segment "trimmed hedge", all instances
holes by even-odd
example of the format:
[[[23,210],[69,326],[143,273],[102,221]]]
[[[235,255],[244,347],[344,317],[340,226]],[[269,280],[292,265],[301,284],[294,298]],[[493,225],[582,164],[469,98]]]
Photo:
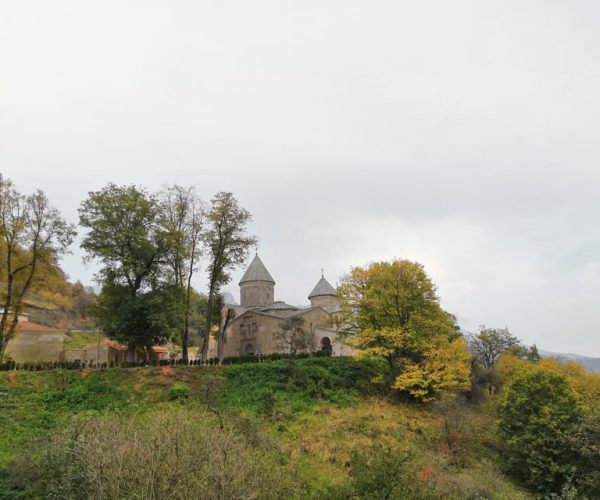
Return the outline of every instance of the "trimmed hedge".
[[[205,362],[199,359],[191,359],[187,364],[180,360],[173,359],[167,360],[143,360],[123,363],[119,364],[114,362],[97,365],[79,361],[57,362],[19,363],[10,359],[6,359],[0,363],[0,371],[11,371],[15,370],[24,371],[76,370],[87,368],[93,369],[122,368],[132,368],[152,366],[205,366],[230,365],[251,363],[270,362],[285,359],[289,359],[289,355],[281,353],[274,353],[266,355],[256,355],[250,354],[233,357],[225,357],[220,364],[217,357],[210,358]],[[312,355],[308,353],[299,353],[295,359],[303,359],[329,357],[328,354],[322,351],[317,351]]]

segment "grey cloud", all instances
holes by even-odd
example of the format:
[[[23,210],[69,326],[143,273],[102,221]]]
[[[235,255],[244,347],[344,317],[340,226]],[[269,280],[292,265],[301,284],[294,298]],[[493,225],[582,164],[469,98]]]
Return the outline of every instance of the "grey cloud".
[[[549,349],[599,356],[600,230],[596,221],[600,206],[600,151],[598,133],[600,70],[600,4],[592,1],[479,2],[474,0],[407,2],[328,1],[200,2],[41,2],[5,2],[0,19],[0,170],[26,189],[43,188],[72,221],[85,194],[109,182],[142,184],[157,190],[164,181],[193,185],[207,198],[220,189],[233,190],[254,216],[252,230],[260,237],[260,254],[276,281],[279,298],[302,304],[319,277],[321,266],[332,283],[352,266],[395,256],[421,260],[438,284],[443,303],[471,329],[480,324],[511,327],[516,335]],[[95,268],[83,266],[78,249],[63,262],[71,277],[90,280]],[[241,269],[228,289],[236,294]]]

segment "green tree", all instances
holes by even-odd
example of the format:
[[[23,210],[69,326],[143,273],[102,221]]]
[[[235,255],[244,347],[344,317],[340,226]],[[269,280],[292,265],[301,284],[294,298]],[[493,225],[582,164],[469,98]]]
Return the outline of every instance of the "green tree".
[[[182,347],[182,357],[184,361],[188,361],[188,348],[190,332],[190,325],[193,320],[193,289],[191,283],[194,275],[197,270],[202,251],[202,234],[204,227],[205,208],[202,202],[193,189],[175,185],[167,188],[160,194],[160,223],[168,242],[165,258],[169,270],[170,280],[181,290],[182,300],[180,311],[182,317],[179,329]]]
[[[4,353],[9,340],[14,336],[18,323],[18,316],[22,310],[24,297],[43,271],[52,272],[57,268],[57,260],[66,252],[76,233],[73,225],[66,223],[56,208],[52,207],[46,195],[39,190],[28,196],[21,194],[10,180],[4,178],[0,173],[0,255],[3,259],[0,263],[0,279],[7,284],[0,294],[0,355]]]
[[[153,345],[163,343],[169,339],[172,331],[177,325],[176,320],[181,302],[180,290],[172,285],[163,285],[132,295],[128,287],[108,279],[104,281],[102,289],[95,302],[90,306],[90,311],[95,318],[97,323],[109,338],[128,345],[131,351],[128,361],[133,360],[133,352],[137,349],[150,349]]]
[[[277,334],[276,339],[276,344],[279,349],[287,354],[290,368],[292,367],[298,352],[311,347],[312,335],[310,331],[306,329],[305,321],[301,316],[295,316],[284,322]]]
[[[247,234],[247,226],[251,219],[250,213],[240,206],[233,194],[228,192],[219,192],[212,199],[206,218],[206,229],[203,234],[209,260],[208,271],[208,298],[206,318],[206,324],[202,348],[202,359],[207,358],[210,335],[211,330],[215,322],[216,313],[220,314],[220,310],[217,310],[221,288],[231,281],[231,271],[245,260],[249,247],[256,244],[256,238]],[[223,335],[218,334],[218,356],[222,358],[223,344]]]
[[[568,437],[576,427],[580,417],[580,413],[575,395],[565,377],[539,367],[520,373],[506,386],[499,410],[500,419],[499,428],[499,435],[504,444],[507,465],[509,472],[540,493],[558,492],[568,477],[573,472],[574,452]]]
[[[156,336],[151,328],[146,334],[142,327],[151,321],[147,316],[153,312],[147,306],[152,295],[145,294],[158,288],[161,269],[167,250],[168,241],[159,224],[159,210],[157,198],[135,186],[118,186],[111,183],[99,191],[90,193],[79,209],[81,227],[88,229],[81,246],[87,253],[87,259],[98,259],[102,265],[99,276],[104,286],[99,298],[99,306],[93,309],[96,321],[112,338],[126,342],[128,346],[128,360],[132,360],[136,347],[144,347],[163,335]],[[115,311],[116,317],[112,319],[110,306],[118,307]],[[147,317],[137,317],[143,314]]]
[[[480,362],[485,369],[491,369],[499,358],[502,353],[509,352],[521,347],[521,343],[518,338],[510,334],[508,328],[503,329],[489,328],[482,326],[477,335],[471,337],[469,344],[472,353],[476,360]]]

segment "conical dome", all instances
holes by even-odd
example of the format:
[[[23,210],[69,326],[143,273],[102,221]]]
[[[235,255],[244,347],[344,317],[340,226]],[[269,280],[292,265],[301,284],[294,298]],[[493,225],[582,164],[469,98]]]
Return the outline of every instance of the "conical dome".
[[[253,259],[239,283],[240,285],[243,283],[257,281],[262,281],[269,282],[275,284],[274,280],[268,271],[259,257],[255,255],[254,259]]]
[[[332,296],[336,297],[338,295],[334,287],[322,276],[308,297],[310,299],[320,296]]]

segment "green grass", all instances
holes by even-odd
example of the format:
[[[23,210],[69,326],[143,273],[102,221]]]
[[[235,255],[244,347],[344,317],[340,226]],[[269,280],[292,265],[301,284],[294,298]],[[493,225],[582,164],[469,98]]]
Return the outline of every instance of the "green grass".
[[[98,332],[90,332],[87,331],[83,332],[70,332],[65,336],[64,349],[80,349],[85,347],[91,344],[97,344],[99,341],[99,337]],[[102,334],[100,337],[100,341],[107,339]]]

